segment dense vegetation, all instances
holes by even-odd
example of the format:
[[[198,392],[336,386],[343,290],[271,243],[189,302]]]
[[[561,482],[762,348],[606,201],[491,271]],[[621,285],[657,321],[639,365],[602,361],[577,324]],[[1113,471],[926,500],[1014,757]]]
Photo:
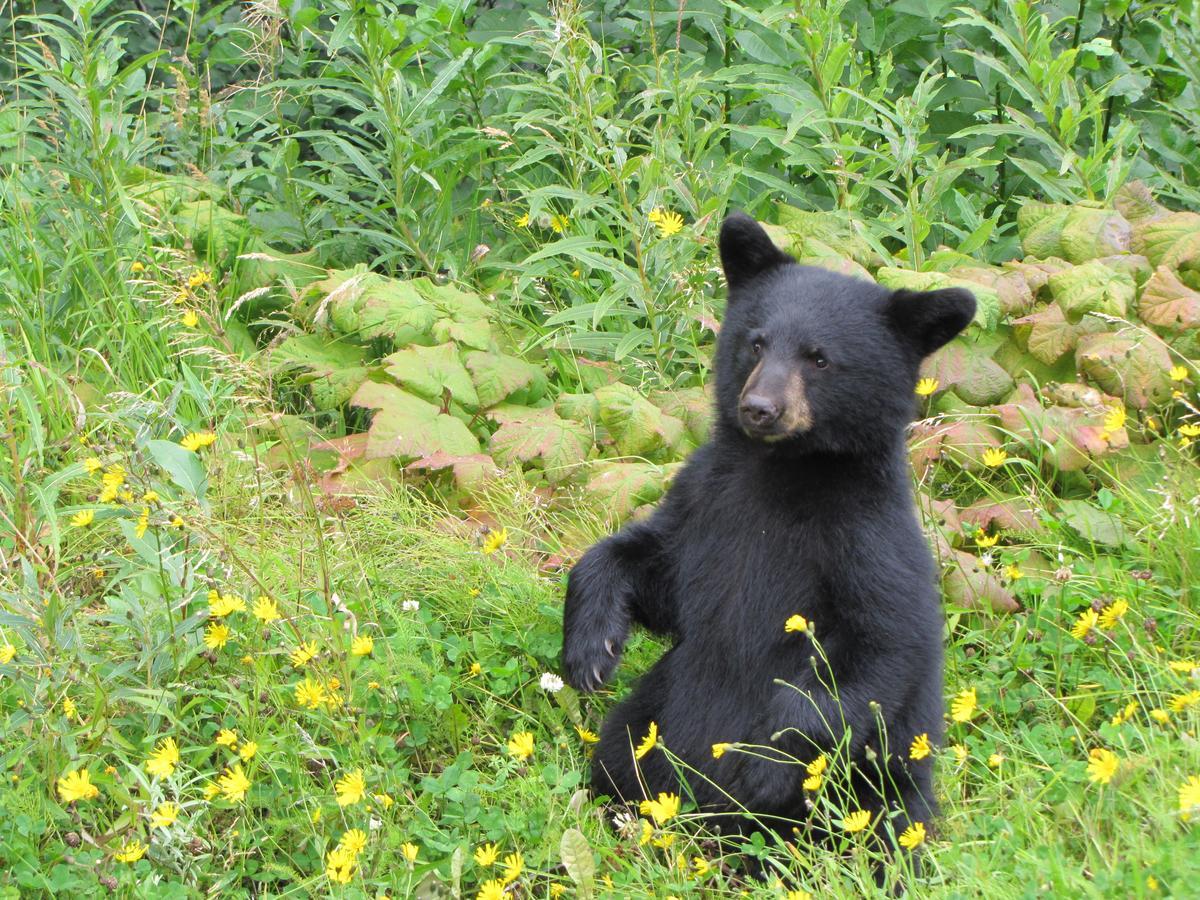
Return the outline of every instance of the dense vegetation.
[[[613,695],[581,699],[557,679],[563,566],[606,529],[653,504],[707,428],[709,371],[723,292],[712,241],[725,210],[747,208],[799,259],[896,286],[968,285],[980,299],[978,321],[931,362],[915,399],[926,415],[912,430],[914,472],[946,592],[950,747],[935,752],[946,818],[928,831],[916,896],[1185,896],[1200,877],[1195,841],[1200,809],[1200,487],[1195,458],[1200,429],[1200,4],[1075,0],[1061,3],[831,0],[792,3],[410,3],[358,0],[39,0],[1,6],[0,420],[0,887],[6,896],[343,894],[347,896],[858,896],[875,890],[864,832],[846,832],[839,848],[718,841],[683,801],[612,817],[583,793],[589,744]],[[843,833],[836,760],[813,792],[813,816]],[[661,650],[644,636],[632,643],[616,694]],[[761,859],[767,879],[747,880],[745,855]]]

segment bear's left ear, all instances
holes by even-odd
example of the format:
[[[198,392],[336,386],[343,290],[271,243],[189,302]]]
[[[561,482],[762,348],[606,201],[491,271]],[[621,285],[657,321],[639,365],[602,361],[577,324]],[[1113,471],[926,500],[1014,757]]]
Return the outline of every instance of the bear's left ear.
[[[971,292],[961,288],[946,288],[924,292],[917,292],[901,289],[894,292],[888,302],[887,315],[892,328],[912,345],[923,358],[943,346],[969,325],[975,315],[976,301]]]
[[[723,269],[730,288],[738,287],[765,271],[794,261],[791,257],[779,250],[759,223],[745,213],[733,212],[723,222],[719,238],[719,246]]]

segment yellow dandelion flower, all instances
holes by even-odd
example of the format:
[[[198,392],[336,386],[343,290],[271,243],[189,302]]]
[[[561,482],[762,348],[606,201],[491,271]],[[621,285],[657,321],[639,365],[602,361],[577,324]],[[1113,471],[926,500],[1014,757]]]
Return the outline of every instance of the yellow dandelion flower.
[[[6,642],[0,646],[0,664],[8,664],[12,661],[16,654],[16,648],[11,644]]]
[[[319,648],[315,641],[302,642],[289,654],[289,659],[294,668],[300,669],[313,660],[319,654]]]
[[[1139,706],[1139,701],[1133,700],[1128,703],[1123,709],[1113,716],[1111,723],[1114,727],[1119,726],[1130,719],[1135,713]]]
[[[227,747],[231,749],[235,749],[238,741],[237,731],[229,729],[221,729],[218,733],[215,739],[215,743],[219,746]]]
[[[99,797],[101,791],[90,781],[90,772],[86,769],[79,769],[69,772],[57,780],[56,785],[60,799],[65,803],[72,803],[82,800],[90,800]]]
[[[208,596],[209,604],[209,616],[216,618],[223,618],[237,612],[245,612],[246,604],[243,598],[229,594],[221,595],[216,591],[210,591]]]
[[[911,759],[916,760],[921,760],[931,755],[932,747],[929,737],[927,733],[922,733],[914,738],[911,744],[909,754]]]
[[[180,809],[177,803],[171,802],[163,802],[158,805],[151,815],[150,822],[151,828],[167,828],[174,824],[179,815]]]
[[[1165,709],[1157,708],[1149,711],[1148,715],[1156,722],[1160,724],[1167,724],[1170,720],[1170,715]]]
[[[1004,760],[1004,756],[998,752],[993,752],[988,758],[987,763],[990,768],[999,768]]]
[[[64,696],[62,703],[62,707],[63,715],[69,720],[77,718],[78,714],[77,706],[74,700],[68,696]]]
[[[827,769],[829,760],[827,754],[822,754],[806,765],[806,772],[810,775],[822,775]]]
[[[314,710],[319,708],[328,700],[325,685],[306,676],[303,681],[297,684],[295,688],[295,701],[299,706]]]
[[[533,755],[534,749],[534,737],[531,732],[521,731],[513,734],[507,743],[507,753],[517,759],[523,761],[529,759]]]
[[[1106,607],[1100,614],[1098,620],[1098,624],[1101,629],[1108,630],[1114,629],[1120,620],[1130,609],[1128,602],[1123,599],[1118,598]]]
[[[940,385],[938,379],[926,377],[918,380],[915,389],[916,394],[927,397],[935,393],[938,389]]]
[[[1114,432],[1120,430],[1125,426],[1127,418],[1126,410],[1118,405],[1110,408],[1104,419],[1104,429],[1109,432]]]
[[[841,825],[844,830],[849,833],[855,833],[863,831],[870,825],[871,819],[870,811],[858,810],[850,813],[842,819]]]
[[[583,743],[588,744],[593,744],[599,742],[599,735],[587,729],[580,726],[576,726],[575,730]]]
[[[926,830],[924,824],[920,822],[914,822],[907,827],[899,836],[898,841],[903,848],[911,851],[922,845],[926,839]]]
[[[1014,564],[1010,564],[1004,568],[1004,573],[1011,583],[1020,579],[1023,575],[1018,565]]]
[[[989,548],[996,545],[1000,538],[1000,534],[989,535],[982,529],[978,529],[975,534],[974,539],[977,545],[982,548]]]
[[[367,836],[365,832],[360,829],[352,829],[345,832],[339,842],[338,847],[354,856],[358,856],[365,848],[367,844]]]
[[[476,676],[482,673],[482,665],[477,661],[471,663],[468,671],[471,676]]]
[[[372,654],[374,649],[374,643],[372,635],[359,635],[353,639],[351,647],[351,654],[355,656],[367,656]]]
[[[642,815],[649,816],[657,826],[661,826],[679,814],[682,799],[676,794],[672,793],[660,792],[654,800],[642,800],[638,808]]]
[[[180,754],[178,746],[174,738],[166,737],[159,741],[145,763],[145,770],[155,778],[169,778],[173,773],[180,760]]]
[[[485,555],[492,555],[504,546],[508,539],[507,528],[501,528],[498,530],[493,530],[489,531],[483,542],[482,551]]]
[[[419,846],[411,842],[406,842],[401,845],[401,852],[407,862],[411,865],[416,862],[419,852]]]
[[[564,895],[566,891],[566,889],[564,885],[560,883],[555,883],[550,886],[550,895],[553,900]]]
[[[506,885],[518,879],[523,871],[523,855],[519,852],[515,852],[505,856],[502,861],[503,869],[501,875],[501,879]]]
[[[254,741],[246,741],[238,750],[238,756],[244,761],[250,761],[256,754],[258,750],[258,744]]]
[[[187,328],[196,328],[199,323],[199,317],[196,311],[192,309],[187,309],[180,318],[181,324]]]
[[[218,786],[223,797],[230,802],[239,802],[244,800],[247,792],[251,786],[251,782],[244,772],[241,764],[237,763],[231,768],[226,768],[223,775],[218,779]]]
[[[197,452],[210,446],[216,441],[216,435],[212,432],[193,432],[188,434],[180,441],[180,445],[191,452]]]
[[[210,781],[205,784],[202,790],[204,797],[206,801],[212,801],[216,796],[220,794],[220,789],[216,782],[212,782]]]
[[[142,502],[146,504],[155,504],[159,502],[160,498],[159,494],[156,491],[150,490],[143,493],[142,498]]]
[[[197,269],[192,272],[188,279],[188,286],[193,289],[207,284],[211,279],[210,273],[203,269]]]
[[[135,274],[139,274],[145,272],[145,265],[141,262],[136,260],[131,264],[130,269],[131,273]]]
[[[1080,640],[1085,639],[1090,632],[1097,627],[1099,620],[1099,614],[1094,609],[1088,608],[1079,615],[1071,630],[1072,636]]]
[[[518,228],[527,228],[531,222],[531,218],[528,212],[521,215],[514,220],[514,225]]]
[[[654,749],[658,741],[658,727],[656,723],[652,721],[649,725],[648,730],[645,736],[635,749],[635,758],[639,760],[643,758]]]
[[[494,879],[482,884],[479,891],[476,896],[476,900],[504,900],[505,896],[505,886],[503,882]]]
[[[556,233],[563,233],[570,227],[570,222],[567,216],[559,214],[554,214],[550,220],[550,228]]]
[[[141,859],[148,850],[148,846],[139,840],[135,839],[125,843],[120,851],[114,854],[114,857],[117,861],[131,864]]]
[[[666,211],[661,214],[655,224],[658,229],[661,238],[667,238],[676,234],[682,230],[684,226],[684,221],[682,216],[678,213],[671,211]]]
[[[1187,424],[1180,425],[1178,431],[1184,437],[1188,439],[1200,437],[1200,423],[1189,423]]]
[[[692,860],[692,869],[698,877],[704,877],[710,870],[711,866],[707,860],[700,856],[695,856]]]
[[[1200,703],[1200,688],[1178,695],[1172,697],[1169,701],[1168,705],[1172,712],[1182,712],[1187,709]]]
[[[335,782],[335,791],[338,805],[343,807],[356,804],[362,801],[366,794],[367,785],[362,770],[358,769],[348,773]]]
[[[1104,785],[1109,783],[1119,768],[1119,757],[1110,750],[1103,748],[1093,748],[1089,753],[1089,761],[1087,765],[1087,774],[1090,781]]]
[[[230,638],[231,632],[228,626],[222,623],[211,623],[207,628],[204,635],[204,643],[210,650],[215,651],[223,648]]]
[[[967,761],[969,754],[969,750],[965,744],[955,744],[950,748],[954,755],[957,764],[962,765]]]
[[[170,526],[181,530],[184,527],[185,523],[182,517],[178,515],[173,515],[169,521]]]
[[[732,746],[732,744],[725,742],[714,743],[711,749],[713,759],[720,759]]]
[[[1008,457],[1007,452],[1001,448],[989,448],[983,452],[982,459],[985,466],[992,468],[996,468],[1005,462]]]
[[[341,847],[337,847],[326,854],[326,876],[331,882],[339,884],[347,884],[352,881],[357,867],[357,860],[354,854]]]
[[[71,517],[70,522],[73,527],[82,528],[89,526],[95,521],[95,511],[91,509],[87,509],[76,513]]]
[[[87,474],[92,475],[101,470],[103,467],[102,461],[98,458],[93,456],[86,459],[82,463]]]
[[[367,686],[369,690],[379,690],[381,686],[379,682],[373,680],[369,681]]]
[[[800,889],[788,891],[785,895],[785,900],[814,900],[813,895],[808,891]]]
[[[1168,374],[1171,381],[1178,382],[1182,382],[1188,380],[1189,376],[1189,371],[1187,367],[1182,364],[1171,367]]]
[[[803,780],[802,785],[803,789],[807,791],[814,792],[820,788],[823,782],[823,776],[817,774],[808,776]]]
[[[135,533],[137,538],[142,538],[148,529],[150,512],[149,507],[144,507],[136,523]]]
[[[954,722],[964,723],[970,721],[977,712],[977,695],[974,687],[964,690],[955,696],[951,705],[951,717]]]
[[[264,595],[260,595],[257,599],[252,609],[252,615],[265,624],[278,620],[282,617],[276,601]]]
[[[1188,821],[1193,813],[1200,813],[1200,776],[1193,775],[1188,777],[1178,790],[1178,805],[1180,817],[1183,821]]]
[[[376,803],[385,810],[389,809],[394,803],[394,799],[389,795],[385,793],[373,794],[372,796]]]
[[[497,861],[499,857],[499,846],[494,843],[486,843],[476,848],[473,857],[477,865],[487,868],[493,866]]]
[[[810,626],[809,621],[803,616],[798,614],[794,614],[785,621],[785,633],[808,633]]]
[[[1200,669],[1200,661],[1189,659],[1175,660],[1168,662],[1168,667],[1174,672],[1182,674],[1187,674],[1192,672],[1193,670]]]

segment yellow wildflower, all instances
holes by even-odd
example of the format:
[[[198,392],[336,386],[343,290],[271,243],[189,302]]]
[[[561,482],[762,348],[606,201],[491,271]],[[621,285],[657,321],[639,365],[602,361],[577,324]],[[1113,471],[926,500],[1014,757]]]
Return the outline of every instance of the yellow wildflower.
[[[480,886],[480,889],[476,896],[476,900],[504,900],[505,896],[505,886],[503,882],[494,879],[488,881]]]
[[[231,749],[236,749],[238,738],[237,731],[229,729],[221,729],[218,733],[215,739],[215,743],[219,746],[227,747]]]
[[[932,751],[932,746],[927,733],[922,733],[914,738],[910,747],[910,758],[914,760],[920,760],[929,756]]]
[[[987,763],[990,768],[999,768],[1004,760],[1004,756],[998,752],[994,752],[988,758]]]
[[[953,721],[963,723],[970,721],[975,715],[977,708],[977,698],[976,691],[974,687],[961,691],[953,700],[951,706],[951,717]]]
[[[803,780],[802,785],[803,789],[807,791],[817,791],[823,782],[823,776],[818,774],[808,776]]]
[[[649,725],[648,730],[645,736],[635,749],[635,758],[639,760],[643,758],[654,749],[658,741],[658,727],[656,723],[652,721]]]
[[[212,650],[219,650],[229,642],[229,626],[220,623],[214,622],[204,631],[204,646]]]
[[[209,609],[209,616],[216,618],[226,617],[236,612],[242,612],[246,610],[246,603],[241,597],[229,594],[222,595],[213,589],[208,593]]]
[[[66,803],[72,803],[82,800],[89,800],[97,798],[100,794],[99,789],[90,781],[90,772],[86,769],[80,769],[69,772],[57,780],[56,785],[60,799]]]
[[[195,310],[191,309],[187,309],[182,315],[180,321],[187,328],[196,328],[199,323],[199,317]]]
[[[1188,777],[1178,790],[1178,803],[1180,818],[1184,821],[1188,821],[1193,813],[1200,812],[1200,776],[1193,775]]]
[[[94,456],[88,458],[83,461],[83,465],[86,471],[89,475],[93,475],[101,469],[103,465],[100,459]]]
[[[114,857],[117,861],[131,864],[141,859],[148,850],[148,846],[139,840],[135,839],[125,843],[121,850],[114,854]]]
[[[914,850],[925,842],[926,836],[926,830],[924,824],[920,822],[914,822],[907,827],[900,835],[898,839],[899,844],[905,849],[910,850]]]
[[[556,233],[563,233],[569,228],[570,222],[567,216],[559,214],[554,214],[550,220],[550,228]]]
[[[711,750],[713,758],[718,759],[722,757],[726,751],[732,747],[732,744],[725,742],[714,743]]]
[[[681,800],[677,794],[672,793],[660,792],[654,800],[642,800],[638,808],[641,814],[649,816],[657,826],[661,826],[676,816],[680,810]]]
[[[1168,704],[1172,712],[1182,712],[1190,707],[1200,703],[1200,688],[1172,697]]]
[[[529,732],[525,731],[521,731],[513,734],[507,743],[507,750],[510,755],[519,760],[527,760],[533,755],[534,749],[534,736]]]
[[[244,800],[247,792],[252,785],[239,762],[231,768],[226,768],[224,774],[217,780],[222,796],[230,802],[239,802]]]
[[[498,530],[490,530],[484,540],[482,547],[482,551],[485,555],[489,555],[493,554],[506,544],[508,537],[507,528],[501,528]]]
[[[65,717],[69,720],[77,718],[78,714],[77,706],[74,700],[68,696],[64,696],[62,703],[62,710]]]
[[[1170,719],[1170,715],[1165,709],[1157,708],[1149,711],[1149,715],[1152,719],[1160,724],[1167,724]]]
[[[193,432],[188,434],[180,441],[180,445],[191,452],[197,452],[212,445],[216,439],[215,433],[211,432]]]
[[[339,846],[327,853],[325,874],[331,882],[339,884],[348,884],[353,878],[357,864],[356,855]]]
[[[692,867],[697,877],[704,877],[710,870],[711,866],[707,860],[700,856],[695,856],[692,860]]]
[[[848,814],[841,822],[842,828],[849,833],[856,833],[864,830],[870,825],[871,819],[870,811],[858,810]]]
[[[1090,632],[1098,625],[1099,615],[1094,609],[1089,608],[1081,612],[1071,630],[1072,636],[1080,640],[1085,639]]]
[[[794,614],[785,621],[785,633],[807,633],[811,625],[804,616],[798,614]]]
[[[485,868],[493,866],[497,861],[499,857],[499,848],[497,844],[493,843],[485,843],[476,849],[473,857],[477,865]]]
[[[990,448],[985,450],[982,456],[982,460],[985,465],[991,468],[997,467],[1004,463],[1008,456],[1006,451],[1001,448]]]
[[[220,789],[216,783],[210,781],[205,784],[202,790],[204,797],[206,801],[211,801],[220,793]]]
[[[1200,669],[1200,661],[1188,659],[1168,661],[1169,668],[1174,672],[1182,674],[1187,674],[1197,669]]]
[[[1112,718],[1111,723],[1114,727],[1122,724],[1130,719],[1139,707],[1139,702],[1136,700],[1131,701],[1120,711]]]
[[[977,545],[982,548],[989,548],[995,545],[999,540],[999,534],[989,535],[982,529],[978,529],[975,534],[974,538]]]
[[[1123,599],[1118,598],[1106,607],[1099,615],[1098,624],[1101,629],[1108,630],[1114,629],[1122,617],[1127,613],[1130,608],[1128,602]]]
[[[11,644],[6,642],[0,646],[0,664],[7,664],[11,662],[15,656],[16,652],[16,648]]]
[[[365,778],[361,768],[348,773],[334,783],[338,806],[344,806],[355,805],[364,799],[367,787]]]
[[[654,223],[657,227],[661,238],[666,238],[672,236],[682,230],[684,223],[682,216],[678,213],[671,211],[661,212]]]
[[[189,287],[194,289],[208,283],[211,279],[210,273],[203,269],[195,269],[189,277],[187,282]]]
[[[411,842],[406,842],[401,845],[401,853],[410,865],[414,864],[419,854],[419,846]]]
[[[256,754],[258,750],[258,744],[254,741],[246,741],[238,751],[239,757],[244,761],[250,761]]]
[[[950,748],[954,755],[958,764],[961,765],[967,761],[969,755],[969,751],[965,744],[955,744]]]
[[[173,824],[177,820],[180,810],[178,804],[171,802],[162,802],[158,806],[151,815],[150,824],[152,828],[167,828]]]
[[[523,871],[523,855],[519,852],[515,852],[505,856],[502,862],[503,868],[501,875],[501,879],[503,883],[508,884],[518,879]]]
[[[914,392],[920,396],[929,396],[935,393],[938,389],[940,385],[938,379],[926,377],[918,380]]]
[[[149,489],[148,491],[144,492],[142,498],[142,502],[146,504],[155,504],[159,502],[160,498],[158,492]]]
[[[82,528],[91,525],[95,519],[95,511],[91,509],[87,509],[76,513],[71,517],[70,522],[73,527]]]
[[[367,842],[367,834],[360,829],[351,829],[344,833],[339,842],[338,847],[354,856],[359,855],[366,846]]]
[[[1093,748],[1089,753],[1089,761],[1087,765],[1088,780],[1105,785],[1109,783],[1119,768],[1119,757],[1110,750],[1103,748]]]
[[[303,681],[297,684],[295,688],[295,699],[297,704],[308,709],[317,709],[328,700],[325,685],[306,676]]]
[[[514,220],[514,225],[519,228],[526,228],[529,226],[531,219],[529,213],[525,212]]]
[[[1005,575],[1009,580],[1011,582],[1015,582],[1024,576],[1017,564],[1010,564],[1004,568]]]
[[[829,761],[827,755],[822,754],[806,765],[806,772],[810,775],[821,775],[826,771]]]
[[[148,528],[150,511],[149,507],[144,507],[137,521],[135,531],[136,537],[140,539],[144,536]]]
[[[303,667],[318,655],[319,651],[316,641],[302,642],[289,654],[289,659],[294,667],[298,669]]]
[[[281,613],[275,600],[264,595],[260,595],[257,599],[252,609],[253,616],[265,624],[268,624],[281,618]]]
[[[1110,408],[1104,420],[1104,429],[1108,432],[1114,432],[1123,428],[1126,424],[1127,416],[1125,409],[1119,406],[1115,406]]]
[[[1183,365],[1172,366],[1169,372],[1169,377],[1171,381],[1178,382],[1182,382],[1188,380],[1189,375],[1189,371],[1187,367]]]
[[[389,795],[385,793],[371,795],[377,804],[385,810],[389,809],[394,803],[394,799]]]
[[[160,740],[146,761],[145,766],[148,773],[157,778],[169,778],[173,773],[180,760],[179,748],[173,737],[167,737]]]
[[[359,635],[353,639],[351,647],[351,654],[355,656],[366,656],[373,654],[374,644],[372,635]]]
[[[576,732],[583,743],[588,744],[593,744],[599,742],[599,735],[587,729],[580,726],[576,726]]]

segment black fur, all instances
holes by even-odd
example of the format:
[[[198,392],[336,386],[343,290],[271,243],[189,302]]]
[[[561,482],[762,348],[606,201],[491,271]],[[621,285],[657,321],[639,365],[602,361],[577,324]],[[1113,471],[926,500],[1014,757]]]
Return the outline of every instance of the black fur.
[[[893,294],[879,285],[792,263],[749,217],[734,214],[722,227],[720,250],[731,288],[717,354],[717,412],[710,441],[692,456],[653,515],[596,544],[570,572],[564,619],[564,670],[571,685],[589,692],[610,678],[633,623],[670,637],[673,645],[606,719],[593,761],[593,786],[599,793],[631,801],[671,790],[693,798],[702,811],[733,814],[744,808],[784,833],[806,817],[802,767],[731,751],[714,760],[711,747],[719,741],[764,745],[806,762],[842,743],[853,764],[852,786],[859,809],[905,809],[893,826],[899,832],[909,819],[928,823],[937,811],[930,780],[932,759],[908,760],[912,737],[926,732],[936,746],[942,735],[942,620],[931,555],[916,518],[904,441],[920,360],[965,327],[974,313],[974,298],[965,291]],[[738,410],[747,380],[759,363],[802,378],[810,422],[799,431],[768,441],[751,434]],[[665,746],[695,772],[683,783],[661,749],[635,763],[632,749],[655,721]],[[812,622],[829,664],[816,664],[808,636],[784,631],[785,620],[797,612]],[[884,757],[875,704],[886,727],[888,755]]]

